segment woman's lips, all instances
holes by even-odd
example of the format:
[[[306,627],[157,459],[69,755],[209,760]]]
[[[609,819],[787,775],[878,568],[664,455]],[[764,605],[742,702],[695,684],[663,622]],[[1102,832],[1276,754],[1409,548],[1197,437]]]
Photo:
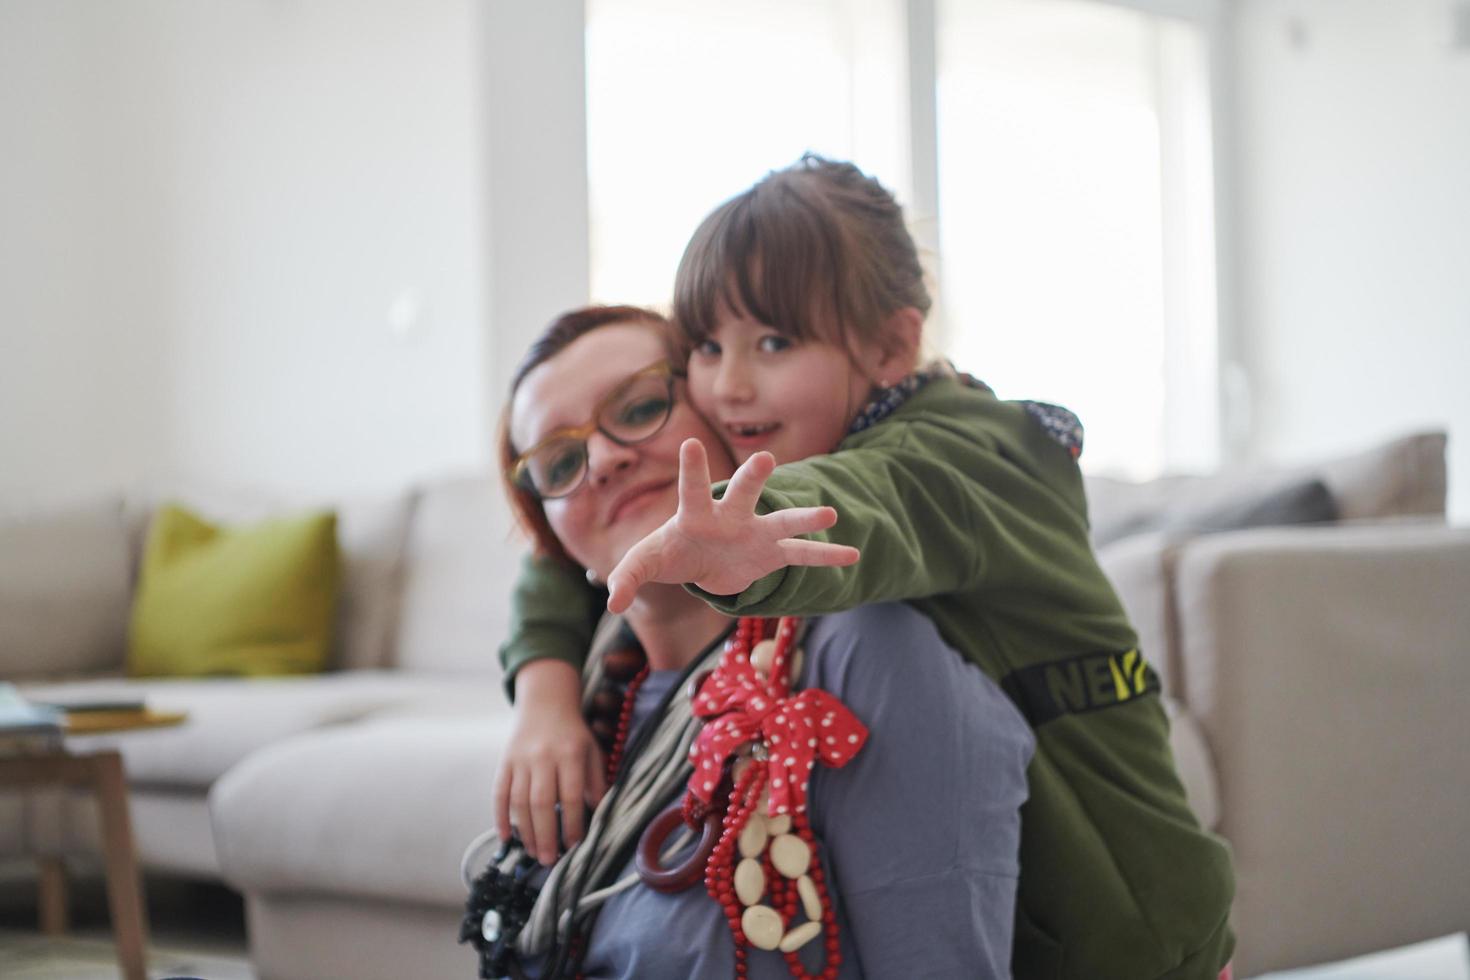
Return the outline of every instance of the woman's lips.
[[[658,498],[662,492],[673,486],[676,482],[673,478],[646,484],[633,488],[617,499],[606,520],[609,525],[615,523],[636,509]]]

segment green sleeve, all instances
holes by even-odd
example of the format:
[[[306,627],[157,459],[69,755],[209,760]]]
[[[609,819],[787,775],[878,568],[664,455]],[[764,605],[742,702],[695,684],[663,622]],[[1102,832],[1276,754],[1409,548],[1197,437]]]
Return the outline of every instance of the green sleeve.
[[[713,607],[730,615],[819,615],[873,603],[1014,588],[1055,592],[1069,571],[1093,568],[1084,506],[1070,476],[1057,479],[1044,467],[1028,465],[1025,453],[980,431],[922,421],[883,423],[868,431],[886,430],[855,447],[777,467],[762,493],[759,511],[829,504],[837,510],[838,522],[832,529],[807,537],[854,546],[863,553],[855,565],[839,568],[790,566],[762,578],[737,595],[717,596],[689,587]],[[1076,468],[1070,459],[1060,465],[1054,455],[1046,465]]]
[[[514,678],[520,668],[533,660],[551,658],[564,661],[580,670],[585,660],[596,625],[605,610],[606,591],[591,587],[575,569],[555,559],[531,555],[524,559],[513,590],[508,636],[499,651],[508,699],[514,701]]]

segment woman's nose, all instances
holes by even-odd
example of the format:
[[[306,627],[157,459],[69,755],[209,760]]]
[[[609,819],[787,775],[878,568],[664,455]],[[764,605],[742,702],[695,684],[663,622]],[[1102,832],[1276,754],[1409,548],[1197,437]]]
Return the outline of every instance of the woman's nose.
[[[622,445],[613,440],[600,431],[594,431],[587,440],[588,474],[590,480],[595,483],[604,482],[616,473],[631,466],[636,458],[637,452],[636,448]]]

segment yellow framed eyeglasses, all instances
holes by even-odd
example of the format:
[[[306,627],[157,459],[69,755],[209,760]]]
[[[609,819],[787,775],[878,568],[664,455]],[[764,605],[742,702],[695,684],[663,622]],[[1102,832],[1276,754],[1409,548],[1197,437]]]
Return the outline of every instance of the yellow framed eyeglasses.
[[[554,499],[567,496],[580,488],[588,473],[588,438],[597,431],[621,446],[631,446],[649,440],[659,433],[671,417],[674,404],[674,384],[677,374],[668,361],[660,361],[634,373],[605,396],[586,425],[556,430],[516,458],[510,474],[514,483],[544,499]]]

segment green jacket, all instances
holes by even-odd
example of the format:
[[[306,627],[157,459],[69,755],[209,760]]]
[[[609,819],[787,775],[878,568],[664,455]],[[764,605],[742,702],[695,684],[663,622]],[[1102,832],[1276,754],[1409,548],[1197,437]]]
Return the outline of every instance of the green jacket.
[[[930,382],[880,423],[848,437],[837,452],[778,467],[762,492],[762,509],[831,504],[840,516],[834,529],[812,537],[858,546],[863,558],[850,568],[786,568],[758,581],[738,596],[701,596],[731,615],[817,615],[881,601],[907,600],[933,620],[946,641],[1003,687],[1035,727],[1038,747],[1028,773],[1030,796],[1022,811],[1021,867],[1013,967],[1016,978],[1214,979],[1234,950],[1228,915],[1234,891],[1229,846],[1202,829],[1188,805],[1174,765],[1156,675],[1136,650],[1136,635],[1090,547],[1083,482],[1072,453],[1019,404],[948,378]],[[509,673],[528,660],[551,655],[580,665],[603,599],[569,570],[533,561],[517,586],[514,628],[501,654]]]

